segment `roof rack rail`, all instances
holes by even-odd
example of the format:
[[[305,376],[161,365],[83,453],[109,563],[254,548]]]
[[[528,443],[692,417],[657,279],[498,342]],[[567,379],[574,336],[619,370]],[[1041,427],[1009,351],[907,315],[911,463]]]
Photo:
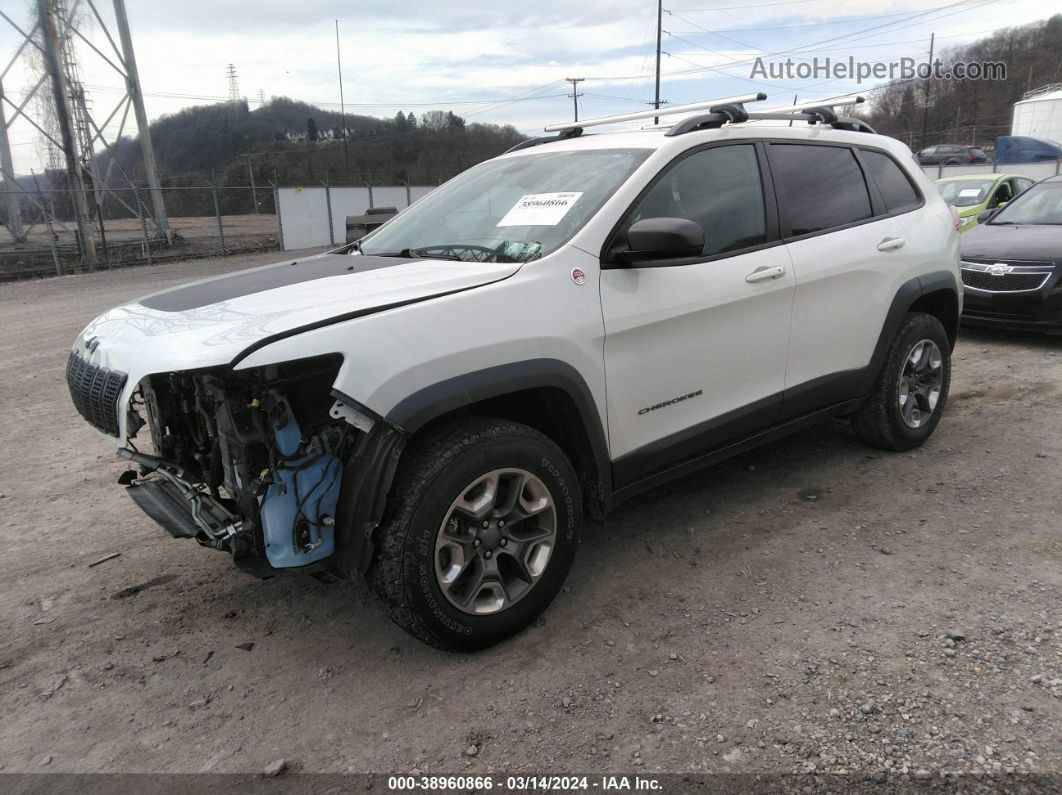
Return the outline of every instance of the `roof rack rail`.
[[[506,153],[544,144],[580,136],[586,127],[597,126],[697,111],[707,111],[678,120],[665,131],[665,136],[672,137],[701,129],[708,129],[755,120],[805,121],[811,124],[827,124],[837,129],[875,134],[875,130],[867,123],[857,118],[838,116],[834,109],[865,102],[864,96],[853,94],[750,112],[744,107],[745,103],[766,100],[766,94],[759,92],[755,94],[704,101],[666,108],[549,125],[544,128],[546,132],[558,132],[555,136],[539,137],[522,142],[509,149]]]
[[[582,127],[576,127],[554,136],[546,136],[533,138],[519,143],[502,153],[507,154],[528,148],[571,138],[578,137],[582,134]]]
[[[768,113],[787,113],[791,114],[814,109],[826,108],[831,109],[844,106],[863,103],[866,99],[860,94],[849,94],[835,97],[809,101],[791,105],[785,105],[761,109],[757,112]]]
[[[875,130],[866,122],[858,118],[838,116],[834,109],[843,106],[862,103],[866,100],[860,95],[846,95],[825,100],[814,101],[791,106],[767,109],[749,114],[749,120],[795,120],[806,121],[810,124],[827,124],[836,129],[876,134]]]
[[[747,102],[753,102],[765,100],[767,95],[762,92],[754,94],[723,98],[669,107],[612,116],[548,125],[543,130],[547,132],[556,132],[580,130],[590,127],[692,112],[702,110],[711,110],[728,106],[741,106]]]
[[[749,112],[741,104],[723,105],[711,108],[710,112],[689,117],[678,122],[664,134],[669,138],[696,130],[717,128],[727,124],[735,124],[753,120],[806,121],[810,124],[828,124],[834,128],[875,134],[872,127],[861,120],[848,117],[839,117],[834,111],[834,107],[863,103],[864,99],[861,95],[846,95],[839,97],[809,102],[796,105]]]

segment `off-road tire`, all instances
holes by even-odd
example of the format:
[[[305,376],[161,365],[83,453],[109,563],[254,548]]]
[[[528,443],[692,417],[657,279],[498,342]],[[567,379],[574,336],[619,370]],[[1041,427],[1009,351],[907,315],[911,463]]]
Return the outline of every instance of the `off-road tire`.
[[[572,565],[583,520],[578,476],[565,455],[552,440],[525,424],[489,417],[470,417],[442,426],[414,440],[405,452],[391,492],[390,502],[377,537],[376,553],[368,576],[393,621],[418,639],[444,650],[473,650],[493,645],[531,624],[554,599]],[[550,492],[556,511],[556,538],[548,564],[533,587],[521,599],[499,613],[473,616],[454,607],[442,593],[435,571],[435,540],[454,500],[469,483],[486,472],[505,467],[519,467],[537,476]]]
[[[857,436],[866,443],[884,449],[896,451],[910,450],[923,444],[934,431],[944,410],[950,385],[951,367],[951,343],[943,326],[937,317],[924,313],[912,312],[905,316],[890,346],[881,370],[870,394],[860,408],[851,418],[851,425]],[[911,428],[903,420],[899,406],[900,394],[900,378],[906,359],[913,347],[922,340],[930,340],[936,344],[941,354],[943,372],[939,398],[927,421],[918,428]]]

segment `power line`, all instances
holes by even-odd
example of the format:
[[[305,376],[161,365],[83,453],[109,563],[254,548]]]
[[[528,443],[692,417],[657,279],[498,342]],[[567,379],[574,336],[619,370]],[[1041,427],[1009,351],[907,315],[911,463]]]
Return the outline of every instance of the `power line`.
[[[819,51],[812,48],[825,44],[837,44],[837,46],[848,46],[848,42],[841,42],[845,39],[856,41],[866,38],[882,28],[889,27],[931,14],[950,9],[973,2],[973,8],[980,8],[1000,1],[998,0],[959,0],[948,5],[910,15],[904,19],[825,39],[821,41],[787,50],[775,51],[760,51],[765,55],[776,57],[803,54]],[[725,66],[728,68],[733,66],[754,64],[761,56],[742,60],[736,60]],[[934,22],[957,13],[963,13],[972,9],[968,7],[955,10],[926,21]],[[708,33],[713,32],[673,13],[672,15]],[[913,25],[901,25],[888,32],[902,29]],[[701,66],[702,69],[716,70],[722,67],[711,67]],[[917,22],[912,24],[921,24]]]
[[[346,102],[344,107],[362,107],[371,108],[378,107],[391,108],[414,107],[426,107],[437,108],[441,106],[472,105],[484,105],[515,102],[545,98],[540,96],[529,96],[519,95],[515,97],[486,99],[441,100],[429,102],[368,102],[356,103]],[[145,96],[157,98],[188,99],[215,102],[227,102],[231,99],[225,96],[159,91],[144,92]],[[84,84],[86,88],[105,93],[122,93],[126,89],[114,86]],[[317,106],[325,106],[340,107],[340,103],[328,101],[304,100],[294,100]],[[564,81],[558,80],[546,85],[548,87]]]
[[[735,6],[707,7],[687,9],[678,9],[676,10],[684,13],[703,12],[709,12],[727,10],[743,10],[751,8],[772,7],[776,6],[798,4],[810,2],[814,2],[817,0],[783,0],[780,2]]]
[[[747,27],[728,29],[718,29],[714,32],[723,33],[730,33],[753,32],[794,29],[849,24],[856,22],[907,15],[909,12],[905,11],[888,14],[853,17],[793,25],[777,26]],[[673,14],[681,13],[680,9],[673,12]]]

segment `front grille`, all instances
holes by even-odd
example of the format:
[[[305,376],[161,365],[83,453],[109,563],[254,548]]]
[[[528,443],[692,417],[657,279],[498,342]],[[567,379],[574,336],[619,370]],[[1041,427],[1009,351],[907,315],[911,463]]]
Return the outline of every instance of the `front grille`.
[[[69,356],[66,373],[71,397],[78,412],[90,423],[99,429],[115,437],[119,436],[118,409],[117,402],[127,379],[127,374],[95,365],[85,360],[72,351]]]
[[[1040,289],[1050,276],[1048,272],[1013,272],[1001,275],[994,275],[986,271],[972,270],[964,268],[961,272],[962,280],[966,286],[976,289],[994,292],[1011,292]]]

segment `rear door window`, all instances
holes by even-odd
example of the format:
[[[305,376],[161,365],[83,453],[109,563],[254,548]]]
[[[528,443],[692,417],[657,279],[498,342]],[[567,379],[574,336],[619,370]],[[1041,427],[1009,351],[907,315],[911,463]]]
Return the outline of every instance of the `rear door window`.
[[[866,181],[852,150],[846,147],[797,144],[771,144],[770,149],[771,166],[785,197],[791,236],[806,235],[872,218],[872,208]]]

